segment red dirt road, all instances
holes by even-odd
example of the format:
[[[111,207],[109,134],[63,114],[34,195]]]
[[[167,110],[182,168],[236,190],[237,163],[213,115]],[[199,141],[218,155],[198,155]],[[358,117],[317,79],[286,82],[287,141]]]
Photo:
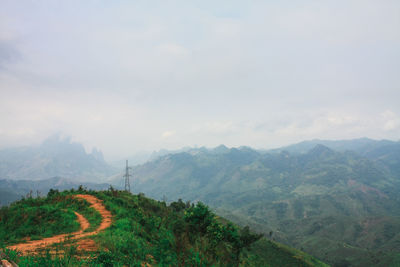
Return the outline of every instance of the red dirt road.
[[[98,211],[102,217],[102,221],[99,227],[95,231],[83,233],[90,225],[87,219],[79,213],[75,212],[77,219],[81,226],[79,231],[71,233],[66,234],[62,234],[51,237],[33,241],[29,241],[25,243],[18,244],[7,247],[10,249],[16,249],[20,251],[24,254],[35,252],[38,248],[43,248],[50,245],[63,242],[67,237],[71,240],[77,239],[98,234],[101,231],[107,228],[111,225],[112,221],[112,216],[110,212],[106,209],[101,200],[91,195],[86,195],[80,194],[73,197],[83,199],[90,203],[92,207]]]

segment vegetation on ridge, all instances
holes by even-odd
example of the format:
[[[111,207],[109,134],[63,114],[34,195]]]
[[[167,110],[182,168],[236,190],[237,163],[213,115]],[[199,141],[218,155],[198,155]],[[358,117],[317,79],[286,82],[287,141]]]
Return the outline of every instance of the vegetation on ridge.
[[[89,203],[71,197],[71,193],[60,193],[56,190],[50,190],[47,197],[42,197],[34,198],[31,196],[13,203],[9,206],[0,207],[0,242],[8,245],[29,240],[35,240],[60,234],[73,232],[79,230],[80,226],[76,219],[74,211],[78,212],[88,219],[90,226],[86,231],[90,231],[98,226],[101,222],[101,218],[100,214],[90,207]],[[82,188],[77,192],[82,192]]]
[[[385,144],[378,147],[374,144],[363,146],[361,152],[353,151],[335,151],[323,145],[317,145],[305,153],[291,153],[284,151],[273,153],[264,153],[245,147],[231,149],[221,146],[212,150],[196,149],[183,153],[167,155],[134,168],[135,189],[155,198],[171,198],[194,199],[202,201],[214,209],[219,214],[240,225],[250,225],[252,229],[267,234],[272,230],[275,240],[304,251],[333,265],[370,266],[396,266],[400,261],[400,250],[398,245],[400,241],[400,166],[400,144]]]
[[[89,266],[139,266],[143,264],[149,264],[155,266],[286,266],[324,266],[324,264],[312,257],[300,252],[286,248],[274,242],[263,239],[260,235],[252,233],[247,227],[239,228],[231,223],[219,218],[205,205],[201,203],[194,204],[186,203],[180,200],[169,205],[164,202],[157,201],[147,198],[143,194],[135,195],[111,189],[107,191],[97,192],[93,191],[87,192],[103,200],[103,204],[111,211],[114,217],[112,226],[97,235],[92,237],[98,245],[98,250],[89,255],[70,246],[62,256],[55,257],[45,253],[41,255],[31,256],[18,256],[11,251],[5,250],[9,257],[21,266],[57,265],[58,264],[70,266],[82,265]],[[68,196],[77,193],[69,191],[59,193],[55,191],[49,199],[60,197],[68,201]],[[8,209],[6,213],[17,212]],[[37,202],[44,201],[38,198]]]

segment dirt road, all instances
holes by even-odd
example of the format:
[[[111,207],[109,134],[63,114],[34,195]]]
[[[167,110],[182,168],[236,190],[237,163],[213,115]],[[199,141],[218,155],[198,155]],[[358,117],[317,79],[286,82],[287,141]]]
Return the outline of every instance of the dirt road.
[[[24,254],[28,254],[36,251],[37,249],[46,247],[53,244],[63,242],[68,237],[69,240],[73,240],[81,238],[98,234],[102,230],[106,229],[111,225],[112,221],[112,216],[110,212],[106,209],[101,200],[91,195],[78,194],[73,197],[83,199],[90,203],[92,207],[98,211],[102,217],[102,221],[99,227],[95,231],[89,232],[84,232],[90,225],[87,219],[79,213],[75,212],[77,219],[81,226],[79,231],[71,233],[66,234],[62,234],[51,237],[33,241],[29,241],[25,243],[18,244],[7,247],[10,249],[16,249],[20,251]]]

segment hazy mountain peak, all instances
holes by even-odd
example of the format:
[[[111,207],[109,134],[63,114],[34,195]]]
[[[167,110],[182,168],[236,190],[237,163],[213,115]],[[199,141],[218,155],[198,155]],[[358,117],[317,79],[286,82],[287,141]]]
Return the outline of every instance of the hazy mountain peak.
[[[39,149],[45,152],[53,154],[66,153],[73,153],[86,154],[86,152],[82,144],[75,142],[71,142],[71,137],[67,136],[62,136],[59,134],[55,134],[44,140]]]
[[[229,148],[222,144],[218,146],[213,149],[212,151],[216,153],[227,153],[231,150]]]
[[[308,152],[308,154],[317,155],[321,155],[319,156],[325,155],[334,154],[334,151],[328,147],[324,145],[320,144],[318,144]]]
[[[100,161],[104,161],[104,157],[102,152],[96,148],[93,148],[91,154],[96,160]]]
[[[0,170],[0,177],[14,179],[30,179],[34,180],[60,176],[68,178],[88,180],[94,179],[105,178],[115,172],[112,167],[105,163],[101,151],[94,149],[91,154],[87,154],[82,144],[75,142],[71,142],[71,137],[63,137],[59,134],[48,137],[40,146],[30,147],[22,150],[17,148],[0,151],[0,157],[1,161]]]
[[[71,137],[67,136],[63,136],[60,134],[55,134],[50,136],[43,141],[41,145],[42,147],[58,145],[63,144],[71,144]]]

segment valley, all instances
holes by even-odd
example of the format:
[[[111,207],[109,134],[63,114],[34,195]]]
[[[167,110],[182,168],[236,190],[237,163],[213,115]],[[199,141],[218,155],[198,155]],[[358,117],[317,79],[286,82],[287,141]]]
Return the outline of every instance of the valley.
[[[399,260],[400,224],[400,178],[398,170],[400,163],[400,147],[398,142],[363,140],[325,143],[333,148],[311,142],[271,151],[259,151],[246,147],[229,149],[223,146],[212,149],[195,149],[185,152],[166,155],[134,168],[135,185],[134,191],[143,192],[157,199],[172,199],[177,197],[186,200],[203,201],[212,207],[217,213],[242,225],[249,225],[255,230],[272,236],[276,240],[305,251],[333,265],[365,266],[373,264],[377,266],[395,266]],[[312,147],[305,152],[295,148],[305,146]],[[121,186],[121,181],[113,183]]]
[[[0,11],[0,266],[119,267],[132,266],[225,267],[400,267],[400,1],[352,0],[248,1],[100,1],[2,0]]]
[[[164,151],[145,163],[134,166],[131,187],[134,194],[143,194],[166,203],[173,203],[178,199],[195,203],[200,201],[208,205],[216,214],[244,227],[248,225],[252,231],[263,234],[270,242],[278,242],[307,253],[333,266],[395,266],[400,260],[400,178],[399,174],[400,158],[400,146],[398,142],[366,139],[335,141],[313,140],[273,150],[256,150],[248,147],[230,148],[222,145],[213,149],[203,148],[187,148],[175,151]],[[21,198],[42,197],[53,189],[66,190],[73,189],[108,190],[111,185],[118,189],[122,189],[124,185],[122,175],[113,174],[101,184],[90,182],[78,182],[72,178],[57,177],[41,180],[0,180],[0,189],[7,193],[0,196],[2,203],[6,205]]]

